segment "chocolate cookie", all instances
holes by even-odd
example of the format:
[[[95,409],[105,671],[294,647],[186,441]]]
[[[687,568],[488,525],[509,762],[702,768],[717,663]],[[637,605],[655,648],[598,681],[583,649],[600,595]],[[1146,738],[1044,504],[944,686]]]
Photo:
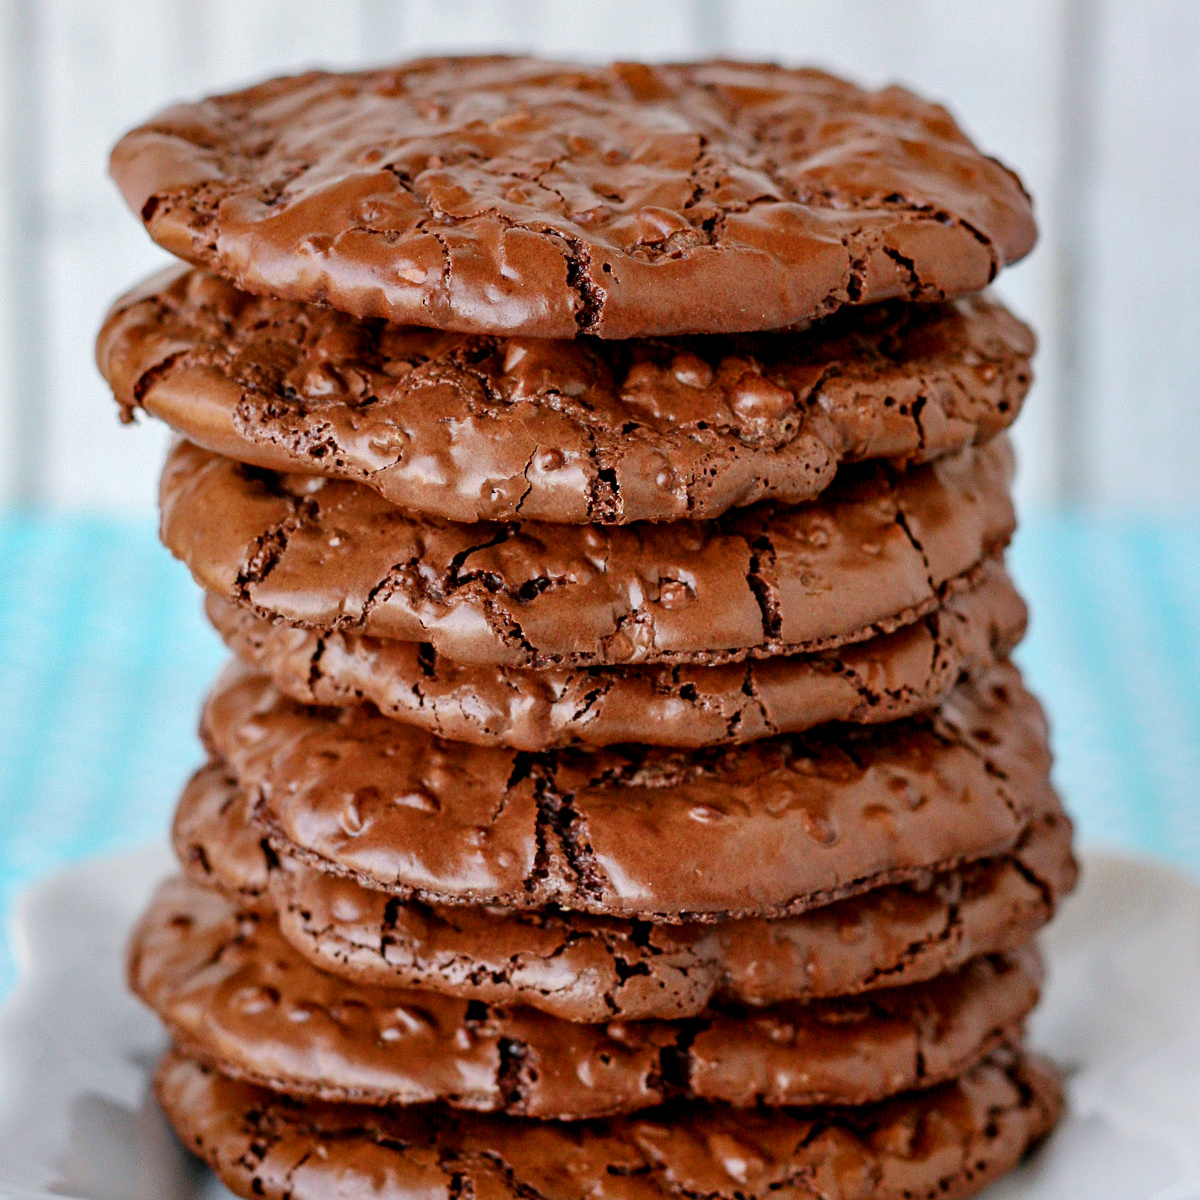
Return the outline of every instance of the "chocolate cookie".
[[[608,338],[773,329],[818,317],[842,306],[898,297],[929,301],[980,291],[1002,267],[1027,253],[1036,238],[1030,202],[1015,175],[974,148],[945,110],[896,87],[872,93],[821,72],[737,62],[600,67],[494,57],[426,59],[359,74],[313,72],[170,109],[120,140],[110,166],[125,198],[158,243],[187,260],[217,270],[245,290],[328,305],[355,315],[470,332],[567,338],[586,333]]]
[[[948,592],[966,585],[1012,535],[1011,449],[1004,438],[899,475],[877,465],[853,469],[816,502],[789,510],[761,504],[712,521],[583,528],[534,522],[468,526],[412,516],[361,485],[258,471],[182,442],[172,450],[161,483],[162,539],[209,592],[263,615],[322,630],[339,629],[430,645],[456,662],[532,667],[663,661],[703,663],[822,649],[892,630],[935,608]]]
[[[633,1111],[679,1097],[739,1105],[866,1104],[957,1076],[999,1046],[1014,1042],[1039,993],[1040,963],[1034,949],[973,961],[956,974],[859,998],[708,1013],[688,1021],[571,1023],[524,1008],[502,1009],[421,991],[353,984],[314,968],[283,940],[273,919],[239,907],[213,890],[178,877],[162,885],[129,944],[131,988],[165,1021],[177,1044],[229,1074],[293,1094],[367,1104],[413,1104],[438,1100],[456,1107],[550,1119],[580,1119]]]
[[[195,772],[185,786],[174,814],[171,833],[173,847],[180,864],[194,877],[212,885],[250,905],[263,897],[267,889],[271,872],[280,865],[264,834],[252,822],[252,802],[249,792],[238,787],[237,780],[223,763],[211,760]]]
[[[831,721],[878,725],[936,707],[964,672],[978,672],[1009,654],[1025,631],[1026,607],[999,563],[986,563],[976,587],[952,595],[925,617],[890,634],[815,655],[768,658],[714,666],[653,664],[625,667],[527,669],[456,664],[426,645],[338,631],[323,633],[260,618],[249,610],[210,595],[206,612],[228,646],[245,662],[267,673],[280,691],[304,703],[343,706],[369,701],[384,714],[453,740],[536,751],[579,743],[601,746],[630,742],[693,747],[748,741],[780,733],[800,732]]]
[[[277,906],[281,934],[315,966],[360,983],[421,988],[491,1004],[526,1005],[571,1021],[692,1017],[716,1002],[758,1006],[844,995],[921,981],[957,969],[971,958],[1012,950],[1028,941],[1048,920],[1075,880],[1070,823],[1057,808],[1032,820],[1010,855],[965,865],[914,883],[884,887],[792,917],[671,925],[631,922],[551,909],[514,912],[408,903],[285,858],[280,864],[252,824],[248,796],[233,786],[222,764],[209,764],[186,787],[175,818],[176,852],[191,875],[232,895],[243,905]]]
[[[323,1200],[332,1195],[386,1195],[397,1200],[452,1200],[465,1195],[500,1200],[675,1200],[701,1196],[716,1200],[957,1200],[972,1194],[1011,1168],[1052,1129],[1062,1110],[1061,1088],[1050,1065],[1030,1056],[1002,1053],[942,1087],[860,1110],[762,1112],[721,1108],[669,1108],[654,1114],[569,1125],[455,1112],[440,1108],[371,1110],[356,1106],[304,1103],[234,1080],[174,1051],[159,1065],[155,1091],[186,1146],[205,1159],[225,1184],[244,1197],[265,1200]]]
[[[903,722],[689,752],[641,746],[590,752],[566,750],[538,754],[445,742],[365,708],[338,710],[308,708],[281,696],[265,678],[235,664],[225,674],[206,704],[202,731],[207,745],[258,798],[255,815],[276,850],[398,896],[428,901],[541,908],[553,903],[602,915],[673,921],[695,916],[781,916],[879,886],[1010,851],[1033,816],[1054,808],[1044,717],[1011,665],[959,685],[939,711]]]
[[[248,295],[206,272],[175,270],[158,276],[116,303],[99,337],[96,356],[128,420],[138,407],[162,417],[193,442],[239,461],[275,470],[307,472],[364,483],[404,509],[466,522],[523,519],[604,524],[709,517],[765,498],[791,503],[812,499],[829,485],[840,463],[876,458],[919,463],[989,438],[1014,420],[1031,379],[1032,332],[996,303],[977,297],[946,305],[883,305],[834,317],[804,332],[713,338],[613,342],[486,338],[354,320],[336,311]]]

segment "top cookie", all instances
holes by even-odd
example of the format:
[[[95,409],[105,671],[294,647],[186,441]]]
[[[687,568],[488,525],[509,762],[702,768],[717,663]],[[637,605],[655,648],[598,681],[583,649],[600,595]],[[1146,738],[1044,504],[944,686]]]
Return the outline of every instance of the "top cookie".
[[[112,176],[155,240],[179,256],[225,275],[246,290],[330,305],[354,315],[470,332],[566,338],[582,333],[610,338],[773,329],[811,320],[843,306],[891,298],[942,299],[979,291],[1006,265],[1027,253],[1036,239],[1030,201],[1014,174],[974,148],[945,110],[896,87],[870,92],[821,72],[747,63],[583,66],[522,57],[423,59],[387,69],[353,74],[308,73],[168,110],[124,137],[112,152]]]

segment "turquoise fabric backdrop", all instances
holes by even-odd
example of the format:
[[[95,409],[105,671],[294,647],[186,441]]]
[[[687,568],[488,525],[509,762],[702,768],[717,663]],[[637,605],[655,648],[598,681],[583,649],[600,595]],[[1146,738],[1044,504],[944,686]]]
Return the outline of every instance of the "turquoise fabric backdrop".
[[[8,916],[14,896],[29,880],[70,860],[163,837],[179,786],[202,757],[194,727],[199,700],[222,660],[223,652],[201,617],[199,595],[182,568],[158,546],[151,522],[13,516],[0,520],[0,815],[0,914]],[[1060,786],[1087,842],[1118,845],[1158,854],[1200,871],[1200,520],[1200,516],[1155,521],[1074,516],[1035,516],[1025,521],[1012,554],[1013,568],[1033,607],[1033,626],[1019,656],[1053,717]],[[0,995],[15,978],[12,948],[7,935],[0,939]]]

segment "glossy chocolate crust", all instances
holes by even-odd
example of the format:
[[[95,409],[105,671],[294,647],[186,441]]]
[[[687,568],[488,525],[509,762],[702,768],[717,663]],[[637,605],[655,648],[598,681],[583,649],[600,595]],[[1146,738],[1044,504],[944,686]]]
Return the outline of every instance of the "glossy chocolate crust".
[[[1034,948],[974,961],[957,973],[903,989],[888,989],[858,998],[708,1013],[688,1021],[572,1023],[526,1008],[505,1009],[416,990],[356,985],[312,967],[281,936],[271,916],[244,909],[200,884],[178,877],[161,886],[130,941],[130,987],[165,1021],[177,1044],[229,1074],[296,1095],[367,1104],[415,1104],[438,1100],[456,1107],[550,1119],[581,1119],[634,1111],[678,1098],[724,1102],[735,1106],[869,1103],[958,1076],[996,1048],[1014,1042],[1038,995],[1042,970]]]
[[[579,744],[602,746],[631,742],[686,747],[745,742],[781,733],[801,732],[830,721],[878,725],[936,707],[964,673],[982,671],[1010,653],[1025,631],[1027,609],[999,563],[988,563],[975,587],[952,595],[925,617],[892,633],[814,655],[777,657],[713,666],[652,664],[624,667],[526,669],[456,664],[424,644],[339,632],[321,633],[258,617],[252,611],[209,595],[205,611],[229,647],[245,662],[266,673],[283,693],[304,703],[341,706],[370,702],[386,715],[451,740],[534,751]]]
[[[1033,818],[1010,855],[965,865],[909,884],[884,887],[792,917],[671,925],[639,923],[555,910],[504,912],[493,909],[401,903],[386,894],[288,859],[278,860],[250,819],[250,802],[220,763],[209,763],[189,781],[177,810],[174,831],[177,856],[191,876],[232,896],[241,905],[277,910],[282,935],[315,966],[359,983],[420,988],[490,1004],[529,1006],[567,1020],[595,1022],[618,1018],[671,1020],[697,1016],[713,1003],[760,1006],[858,993],[917,982],[956,970],[971,958],[1014,950],[1035,936],[1076,881],[1069,822],[1058,808]]]
[[[829,485],[840,463],[877,458],[918,463],[993,437],[1015,419],[1031,379],[1032,332],[998,304],[978,297],[944,305],[888,305],[847,312],[804,332],[624,342],[486,338],[355,320],[332,310],[252,296],[205,272],[173,270],[118,300],[99,336],[96,357],[128,419],[140,407],[164,419],[191,441],[241,462],[281,471],[307,472],[363,483],[408,510],[465,522],[525,519],[609,524],[710,517],[766,498],[791,504],[812,499]]]
[[[394,1200],[455,1200],[462,1195],[507,1200],[809,1200],[960,1200],[1009,1170],[1052,1129],[1063,1109],[1061,1088],[1050,1065],[1032,1056],[1003,1052],[942,1087],[858,1110],[775,1111],[669,1107],[656,1113],[571,1125],[458,1113],[440,1107],[380,1110],[298,1101],[224,1076],[174,1051],[163,1060],[156,1076],[156,1093],[186,1147],[202,1157],[235,1194],[267,1200],[325,1200],[332,1195],[379,1195]]]
[[[1014,174],[976,150],[943,109],[896,87],[871,93],[821,72],[737,62],[600,67],[492,57],[420,60],[360,74],[311,73],[172,108],[125,136],[112,153],[111,170],[129,206],[168,251],[226,276],[246,291],[326,304],[353,315],[468,332],[570,338],[582,333],[610,338],[777,329],[854,304],[896,297],[929,301],[977,292],[1034,244],[1031,203]]]
[[[171,840],[178,862],[192,876],[251,906],[265,896],[273,871],[281,866],[265,835],[253,822],[253,793],[239,786],[233,773],[221,761],[210,761],[194,772],[184,788],[172,819]]]
[[[938,711],[909,721],[697,751],[634,746],[598,751],[525,752],[447,742],[363,708],[334,710],[305,707],[280,695],[264,677],[233,663],[206,703],[202,731],[207,746],[256,797],[255,817],[277,851],[406,899],[538,909],[554,903],[595,914],[673,921],[699,916],[778,916],[1011,850],[1034,815],[1054,808],[1044,716],[1009,664],[959,685]]]
[[[322,630],[335,629],[428,644],[455,662],[537,667],[664,661],[704,663],[823,649],[893,630],[936,608],[947,593],[967,585],[1010,538],[1015,521],[1009,490],[1012,450],[1003,435],[985,445],[901,474],[872,464],[850,469],[817,501],[791,509],[759,504],[712,521],[585,528],[535,522],[465,525],[409,515],[361,485],[259,471],[180,441],[169,456],[160,487],[163,541],[208,592],[263,615]]]

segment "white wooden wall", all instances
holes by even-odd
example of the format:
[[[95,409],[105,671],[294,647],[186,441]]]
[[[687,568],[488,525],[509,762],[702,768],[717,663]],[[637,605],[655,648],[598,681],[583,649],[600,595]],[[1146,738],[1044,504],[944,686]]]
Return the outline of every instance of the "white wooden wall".
[[[1037,198],[1044,238],[1033,258],[1006,275],[1001,290],[1042,332],[1036,391],[1020,426],[1023,502],[1092,501],[1149,505],[1200,502],[1200,61],[1200,0],[0,0],[0,501],[138,509],[150,506],[164,432],[145,422],[137,433],[120,428],[91,360],[92,337],[109,298],[163,261],[104,175],[108,148],[122,131],[168,102],[306,65],[364,63],[441,49],[527,48],[574,57],[685,57],[716,53],[822,63],[873,84],[898,78],[950,103],[979,142],[1019,169]]]

